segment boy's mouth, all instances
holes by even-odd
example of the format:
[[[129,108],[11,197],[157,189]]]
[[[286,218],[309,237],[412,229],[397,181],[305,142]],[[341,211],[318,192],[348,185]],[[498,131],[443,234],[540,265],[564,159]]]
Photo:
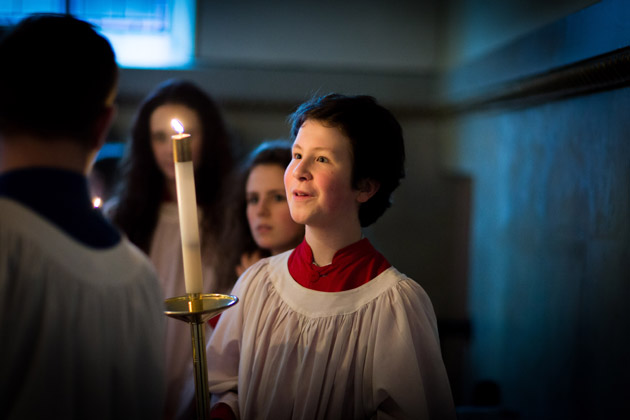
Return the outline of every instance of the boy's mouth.
[[[297,197],[307,197],[311,195],[302,191],[296,190],[293,193],[294,196]]]

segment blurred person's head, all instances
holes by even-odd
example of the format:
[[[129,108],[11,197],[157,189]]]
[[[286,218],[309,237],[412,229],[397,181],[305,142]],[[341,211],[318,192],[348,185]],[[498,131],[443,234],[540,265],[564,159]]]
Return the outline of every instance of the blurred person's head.
[[[171,126],[171,119],[176,118],[181,120],[187,133],[191,134],[193,145],[193,158],[195,165],[196,182],[206,185],[202,194],[209,196],[215,196],[221,183],[216,181],[223,178],[230,170],[232,165],[232,156],[227,129],[219,108],[212,98],[200,87],[189,81],[171,79],[157,86],[143,101],[136,115],[132,128],[131,139],[125,157],[126,172],[133,176],[145,178],[145,183],[157,186],[154,194],[162,195],[165,182],[174,182],[174,166],[172,156],[172,143],[171,136],[176,133]]]
[[[23,135],[33,136],[42,139],[60,139],[76,141],[90,147],[94,147],[94,140],[105,136],[113,115],[113,104],[117,88],[118,70],[114,53],[109,42],[95,31],[92,25],[67,15],[37,14],[24,19],[0,40],[0,135],[4,137]]]
[[[291,159],[291,143],[287,141],[278,140],[261,143],[250,155],[244,166],[243,173],[246,214],[249,228],[252,236],[259,248],[269,251],[272,256],[293,248],[299,244],[304,235],[304,226],[294,222],[290,215],[283,179],[285,169]]]
[[[170,125],[173,118],[181,119],[186,132],[192,135],[195,175],[195,185],[197,202],[201,209],[201,229],[202,243],[213,240],[221,226],[223,215],[220,204],[224,184],[233,167],[233,149],[232,140],[218,105],[203,89],[190,81],[173,79],[159,84],[142,102],[136,114],[122,163],[119,186],[116,192],[116,208],[113,219],[127,234],[131,240],[143,250],[148,251],[153,232],[157,222],[159,206],[165,199],[175,201],[176,197],[168,192],[174,190],[174,165],[172,157],[172,135],[176,134]]]

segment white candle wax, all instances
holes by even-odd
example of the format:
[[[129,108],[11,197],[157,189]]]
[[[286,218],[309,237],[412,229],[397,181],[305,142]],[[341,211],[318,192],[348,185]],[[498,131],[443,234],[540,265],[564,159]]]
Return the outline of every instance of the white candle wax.
[[[180,134],[172,136],[174,151],[176,186],[181,236],[185,285],[187,294],[201,294],[203,289],[202,269],[198,219],[193,164],[190,158],[190,145],[177,144],[177,142],[190,142],[190,135],[180,133]],[[183,148],[185,153],[180,153]]]

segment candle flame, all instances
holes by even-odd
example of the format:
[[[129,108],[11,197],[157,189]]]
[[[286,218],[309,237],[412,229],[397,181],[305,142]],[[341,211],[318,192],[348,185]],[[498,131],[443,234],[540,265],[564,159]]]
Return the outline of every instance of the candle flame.
[[[172,119],[171,121],[171,125],[174,130],[179,134],[183,133],[184,131],[184,127],[182,123],[178,120],[176,119]]]
[[[92,201],[94,209],[95,208],[100,208],[102,204],[102,199],[99,197],[94,197]]]

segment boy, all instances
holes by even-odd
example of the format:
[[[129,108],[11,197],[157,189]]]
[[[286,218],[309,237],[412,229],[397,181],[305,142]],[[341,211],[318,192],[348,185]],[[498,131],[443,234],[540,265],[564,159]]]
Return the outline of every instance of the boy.
[[[419,285],[395,269],[362,235],[361,229],[377,220],[390,204],[390,196],[404,175],[404,147],[401,128],[393,116],[370,97],[332,94],[306,102],[292,115],[293,158],[285,173],[285,186],[292,218],[305,226],[305,240],[294,250],[261,261],[252,267],[239,279],[232,293],[240,298],[240,304],[224,313],[208,346],[209,383],[214,402],[213,415],[245,418],[320,419],[379,418],[440,419],[455,418],[450,388],[440,352],[435,316],[429,298]]]

